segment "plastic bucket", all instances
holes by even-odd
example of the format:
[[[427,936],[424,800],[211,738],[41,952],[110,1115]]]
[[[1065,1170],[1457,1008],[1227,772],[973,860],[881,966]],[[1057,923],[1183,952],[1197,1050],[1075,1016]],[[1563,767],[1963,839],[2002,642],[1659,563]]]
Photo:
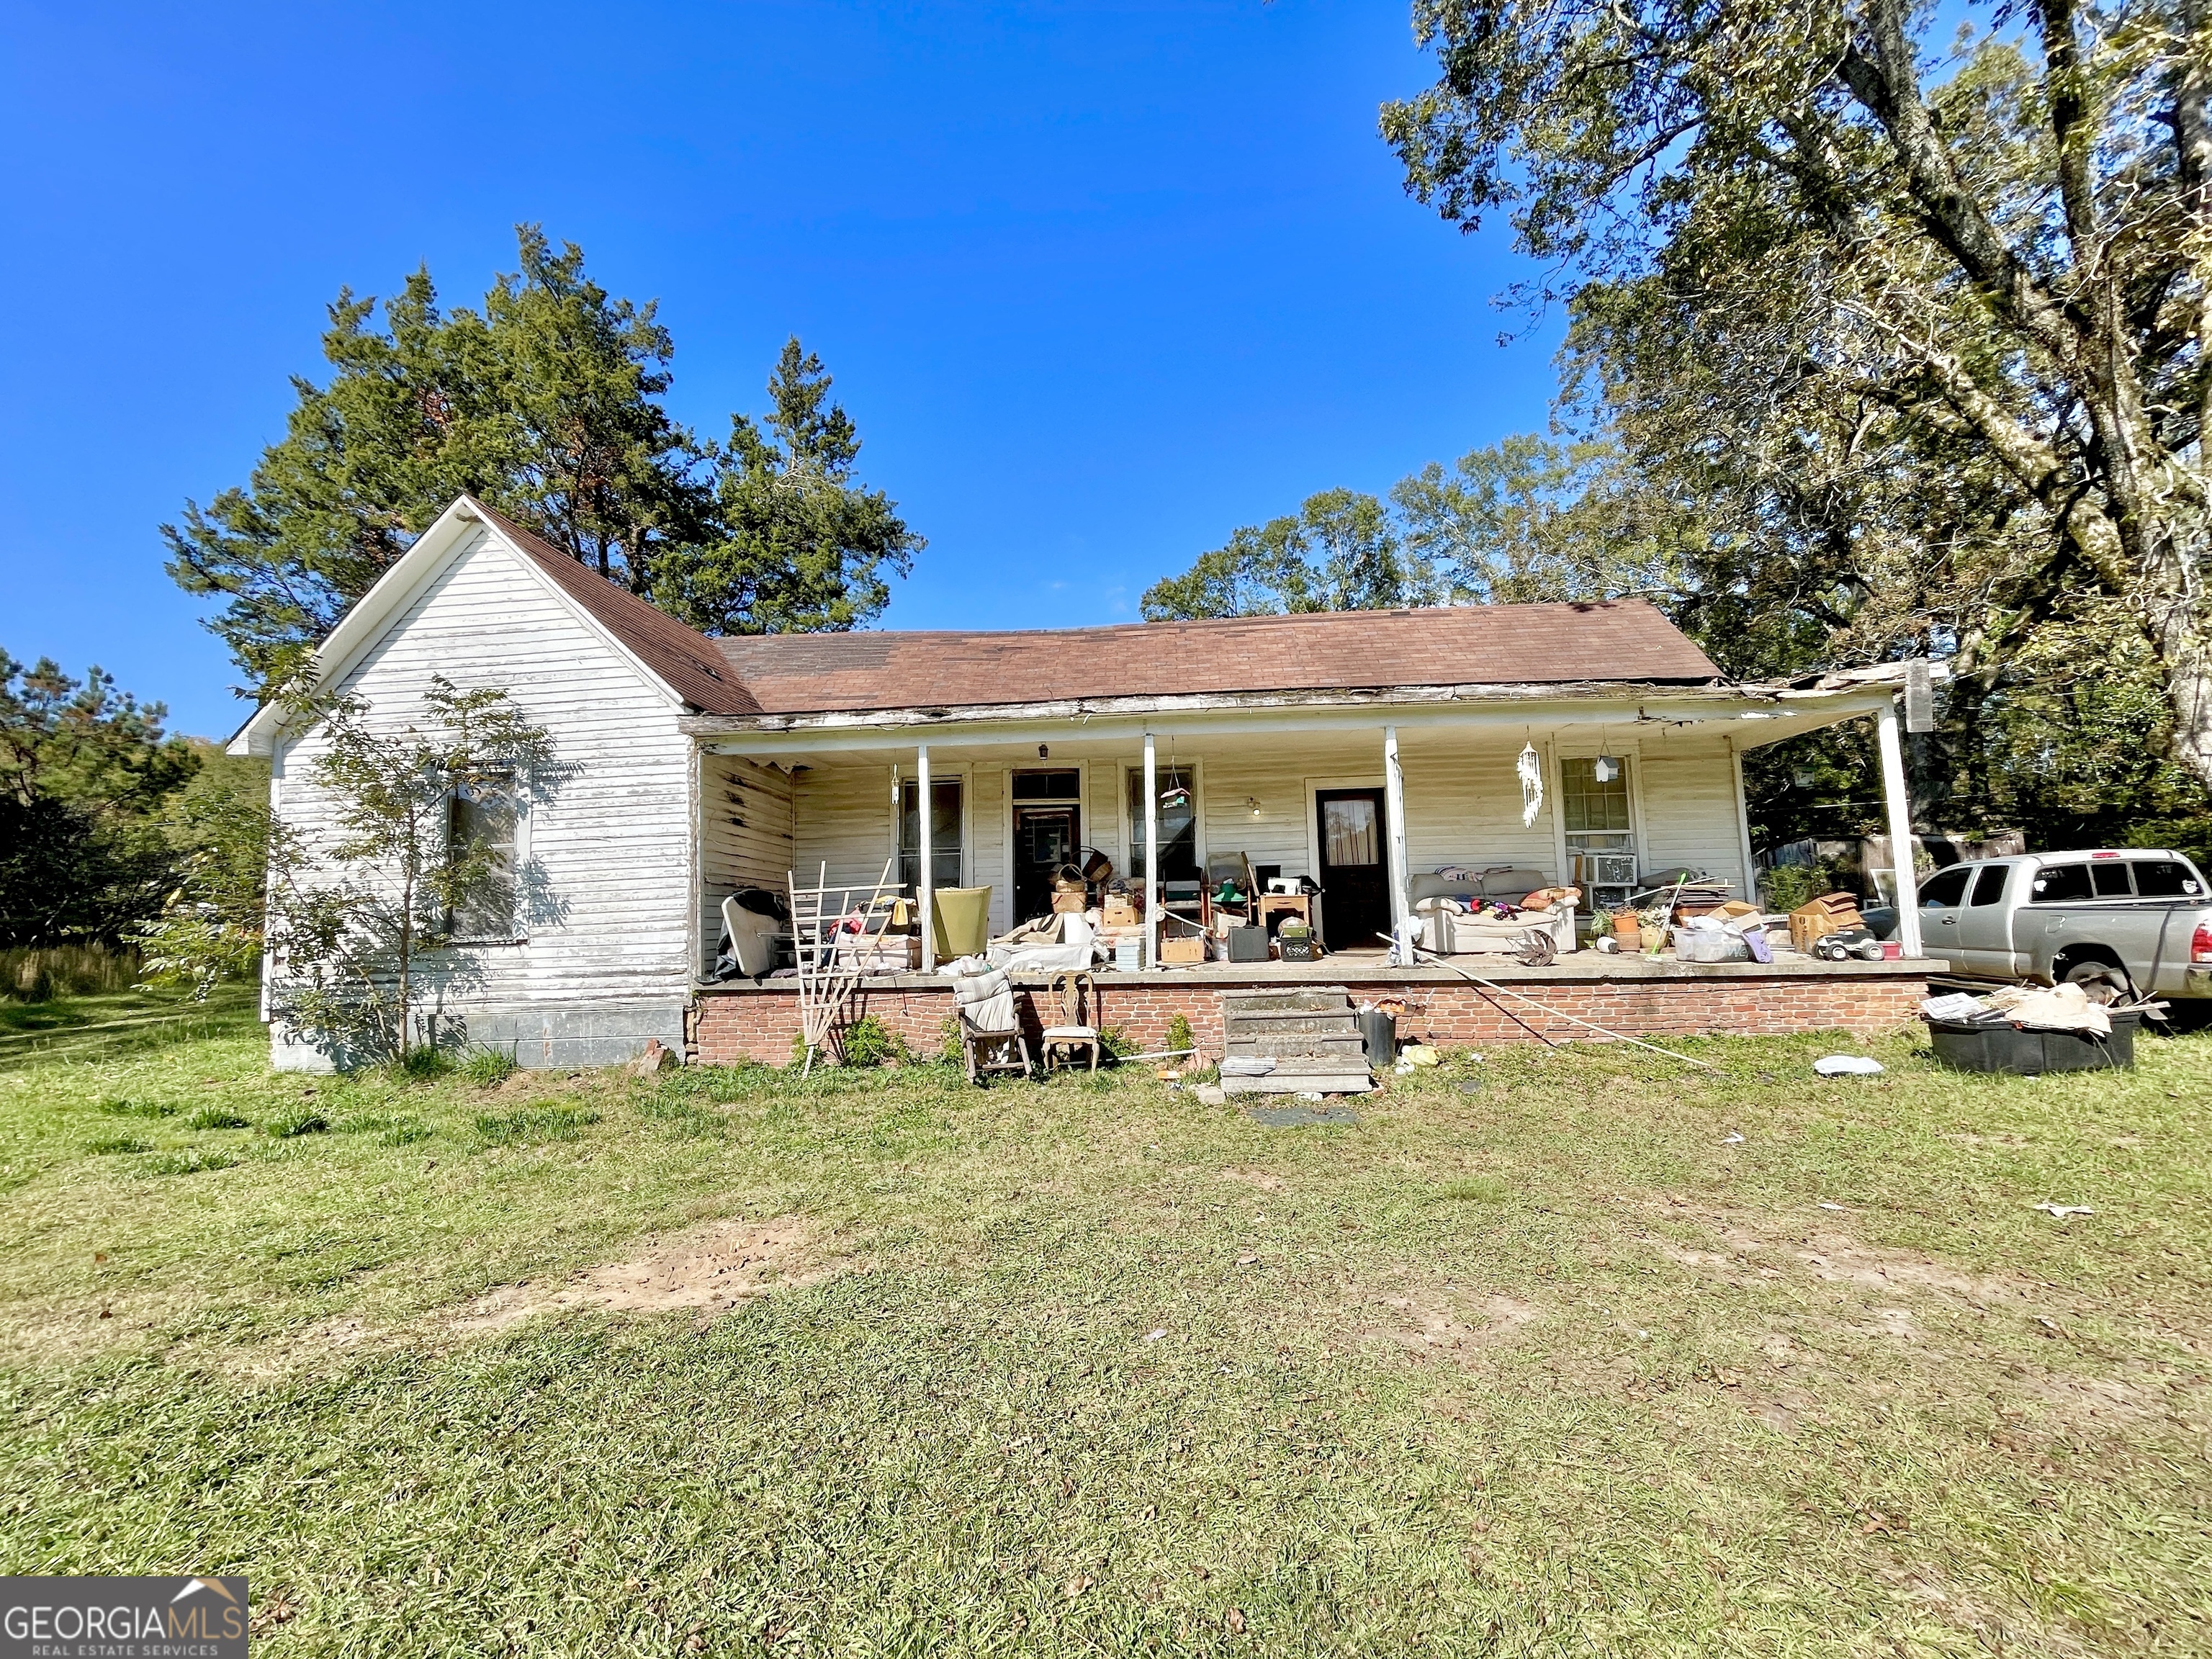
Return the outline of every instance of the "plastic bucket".
[[[961,957],[984,954],[988,942],[988,910],[992,888],[988,885],[973,888],[940,888],[933,893],[933,936],[936,957],[941,963]]]

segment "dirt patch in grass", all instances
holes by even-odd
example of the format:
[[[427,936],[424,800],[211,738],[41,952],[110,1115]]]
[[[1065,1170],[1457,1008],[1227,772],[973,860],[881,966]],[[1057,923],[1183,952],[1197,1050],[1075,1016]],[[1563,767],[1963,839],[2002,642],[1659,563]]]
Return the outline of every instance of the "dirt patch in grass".
[[[576,1310],[651,1314],[691,1310],[709,1320],[752,1298],[818,1282],[834,1272],[814,1225],[803,1218],[786,1217],[766,1221],[726,1219],[674,1235],[648,1236],[644,1249],[627,1261],[497,1288],[468,1304],[449,1324],[458,1332],[479,1333],[501,1330],[533,1315]]]
[[[1509,1343],[1540,1316],[1538,1307],[1510,1296],[1467,1290],[1432,1289],[1376,1298],[1358,1306],[1355,1334],[1360,1340],[1391,1344],[1417,1360],[1431,1358],[1468,1364],[1486,1352]]]
[[[1934,1293],[1980,1308],[2015,1304],[2033,1297],[2041,1287],[2025,1279],[1973,1275],[1950,1267],[1925,1254],[1874,1246],[1832,1230],[1813,1230],[1795,1239],[1777,1242],[1761,1237],[1730,1218],[1712,1215],[1703,1221],[1717,1248],[1700,1249],[1675,1239],[1647,1235],[1647,1241],[1671,1261],[1707,1272],[1733,1285],[1757,1277],[1779,1277],[1802,1271],[1820,1280],[1896,1295]]]
[[[1270,1193],[1280,1191],[1284,1184],[1280,1177],[1262,1170],[1230,1167],[1219,1170],[1219,1179],[1239,1182]]]

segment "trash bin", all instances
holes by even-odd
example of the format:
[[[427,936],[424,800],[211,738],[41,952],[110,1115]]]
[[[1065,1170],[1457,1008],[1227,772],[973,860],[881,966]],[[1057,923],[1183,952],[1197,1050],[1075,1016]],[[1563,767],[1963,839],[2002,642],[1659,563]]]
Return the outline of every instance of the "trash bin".
[[[1395,1016],[1381,1009],[1362,1009],[1358,1014],[1369,1065],[1379,1070],[1387,1070],[1395,1064],[1397,1048]]]
[[[2090,1032],[2022,1029],[2002,1022],[1929,1021],[1933,1052],[1939,1063],[1954,1070],[2037,1076],[2045,1073],[2128,1068],[2134,1065],[2134,1039],[2142,1017],[2139,1010],[2111,1011],[2112,1030],[2108,1039]]]
[[[933,892],[933,937],[936,958],[940,963],[961,957],[984,954],[988,944],[988,909],[992,887],[986,885],[974,888],[939,888]]]

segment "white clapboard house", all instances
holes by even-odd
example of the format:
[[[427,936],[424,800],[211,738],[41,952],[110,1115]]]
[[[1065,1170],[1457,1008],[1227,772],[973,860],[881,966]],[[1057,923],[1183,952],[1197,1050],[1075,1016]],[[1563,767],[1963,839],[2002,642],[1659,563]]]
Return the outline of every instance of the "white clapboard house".
[[[506,928],[465,940],[470,983],[438,1010],[445,1029],[543,1066],[617,1060],[652,1039],[693,1053],[725,896],[746,884],[782,889],[791,871],[869,885],[888,860],[908,889],[989,886],[994,933],[1045,908],[1053,870],[1073,848],[1099,848],[1122,872],[1176,880],[1231,854],[1318,883],[1336,983],[1405,912],[1409,879],[1444,866],[1530,868],[1563,884],[1602,854],[1612,875],[1687,866],[1747,893],[1753,878],[1741,766],[1748,750],[1852,718],[1878,721],[1892,826],[1905,830],[1893,702],[1902,671],[1876,670],[1788,684],[1733,684],[1657,611],[1640,602],[1455,607],[1023,631],[879,631],[711,639],[692,631],[466,496],[456,501],[332,630],[317,656],[323,683],[396,721],[416,714],[429,677],[503,690],[555,739],[562,781],[513,824],[512,856],[529,898]],[[323,810],[306,767],[317,739],[270,704],[246,722],[231,748],[270,758],[275,811],[310,832]],[[1146,961],[1129,985],[1206,987],[1230,975],[1225,963],[1176,972]],[[1577,952],[1553,976],[1648,975],[1656,966]],[[271,1035],[278,1064],[312,1068],[329,1060],[281,1029]],[[1543,793],[1531,817],[1517,764],[1532,749]],[[1917,957],[1911,872],[1901,872],[1908,958]],[[1290,964],[1237,968],[1247,981]]]

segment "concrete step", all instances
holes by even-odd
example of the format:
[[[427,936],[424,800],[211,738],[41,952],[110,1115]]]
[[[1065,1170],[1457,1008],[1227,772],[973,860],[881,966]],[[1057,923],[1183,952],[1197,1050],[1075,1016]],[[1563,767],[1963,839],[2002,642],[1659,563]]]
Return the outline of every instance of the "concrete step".
[[[1223,991],[1221,997],[1224,1018],[1249,1014],[1285,1013],[1293,1014],[1351,1011],[1352,1006],[1348,992],[1341,988],[1297,988],[1279,989]]]
[[[1364,1039],[1358,1031],[1305,1033],[1266,1032],[1255,1035],[1231,1034],[1226,1040],[1227,1054],[1271,1056],[1341,1054],[1364,1060]]]
[[[1225,1096],[1259,1095],[1294,1095],[1302,1093],[1351,1094],[1370,1092],[1375,1085],[1369,1073],[1286,1074],[1279,1072],[1260,1078],[1224,1077],[1220,1084]]]

